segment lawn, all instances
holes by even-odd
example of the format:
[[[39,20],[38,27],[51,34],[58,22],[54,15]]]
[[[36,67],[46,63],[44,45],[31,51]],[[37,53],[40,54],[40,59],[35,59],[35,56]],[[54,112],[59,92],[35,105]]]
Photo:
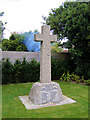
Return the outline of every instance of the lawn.
[[[31,86],[32,88],[33,83],[27,83],[15,84],[3,85],[2,88],[2,117],[5,118],[88,118],[88,86],[81,85],[73,83],[67,82],[62,82],[56,81],[59,83],[62,90],[63,94],[77,101],[76,103],[69,104],[58,106],[49,107],[36,109],[31,110],[27,110],[20,100],[18,96],[28,95],[30,91]]]

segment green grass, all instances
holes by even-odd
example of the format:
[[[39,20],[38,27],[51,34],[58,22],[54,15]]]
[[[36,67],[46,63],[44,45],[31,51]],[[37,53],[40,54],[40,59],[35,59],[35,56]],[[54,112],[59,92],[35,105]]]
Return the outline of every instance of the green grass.
[[[33,83],[25,83],[17,84],[3,85],[2,88],[2,117],[5,118],[88,118],[88,86],[81,85],[73,83],[65,82],[60,82],[58,81],[62,90],[63,94],[77,101],[76,103],[68,104],[59,106],[55,106],[43,108],[28,110],[25,107],[19,99],[18,95],[19,96],[28,95],[30,91],[31,86],[32,88]]]

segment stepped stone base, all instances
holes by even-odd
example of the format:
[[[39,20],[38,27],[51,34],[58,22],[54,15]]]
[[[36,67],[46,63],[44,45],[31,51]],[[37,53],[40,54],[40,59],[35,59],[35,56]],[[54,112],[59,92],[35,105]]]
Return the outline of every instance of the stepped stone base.
[[[29,94],[29,98],[32,102],[34,104],[38,105],[50,103],[58,103],[62,101],[63,101],[63,99],[62,92],[58,83],[54,82],[46,83],[41,83],[37,82],[35,83],[34,83]]]

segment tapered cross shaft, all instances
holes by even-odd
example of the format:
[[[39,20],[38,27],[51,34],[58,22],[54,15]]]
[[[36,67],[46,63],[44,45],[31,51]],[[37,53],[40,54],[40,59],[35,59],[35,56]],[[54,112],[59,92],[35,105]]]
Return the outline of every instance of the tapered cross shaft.
[[[51,47],[50,42],[54,42],[57,41],[57,35],[50,35],[50,26],[45,25],[41,27],[41,34],[35,34],[34,36],[34,40],[37,41],[41,41],[41,49],[40,64],[40,82],[43,83],[47,83],[51,82]]]

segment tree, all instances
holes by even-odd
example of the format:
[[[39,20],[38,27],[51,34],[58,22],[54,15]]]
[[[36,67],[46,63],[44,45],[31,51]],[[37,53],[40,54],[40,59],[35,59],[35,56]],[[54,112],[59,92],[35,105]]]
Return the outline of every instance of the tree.
[[[27,47],[28,51],[32,52],[36,52],[40,51],[40,42],[38,42],[34,41],[34,34],[38,34],[39,33],[38,30],[34,30],[33,32],[31,31],[23,33],[22,36],[23,34],[25,38],[23,42]]]
[[[19,35],[19,34],[14,33],[10,36],[9,40],[7,39],[3,39],[2,44],[2,50],[5,51],[27,51],[27,47],[23,44],[24,39],[25,39],[23,35]]]
[[[38,33],[36,34],[40,33],[36,30],[34,30],[34,32],[31,31],[19,34],[18,35],[15,31],[10,37],[9,40],[5,39],[3,39],[2,44],[2,50],[5,51],[25,51],[36,52],[40,51],[40,42],[35,42],[34,39],[34,34]]]
[[[84,75],[86,79],[90,78],[90,72],[89,74],[90,66],[90,40],[90,20],[89,22],[90,14],[90,9],[89,11],[90,6],[90,2],[66,2],[58,8],[56,9],[52,9],[52,12],[51,12],[46,20],[46,24],[47,24],[51,26],[51,30],[53,30],[53,33],[58,35],[58,39],[60,39],[67,38],[68,40],[65,44],[64,42],[64,47],[67,47],[72,56],[72,58],[74,61],[76,68],[75,67],[75,72],[81,76],[82,75]]]
[[[3,36],[3,32],[5,28],[3,23],[0,19],[0,47],[1,49],[1,44]],[[4,13],[5,12],[0,12],[0,17],[2,17]],[[5,22],[5,24],[6,24],[6,23]]]
[[[58,53],[62,51],[62,49],[61,45],[62,45],[60,41],[59,41],[55,43],[51,43],[51,52],[55,52]]]

